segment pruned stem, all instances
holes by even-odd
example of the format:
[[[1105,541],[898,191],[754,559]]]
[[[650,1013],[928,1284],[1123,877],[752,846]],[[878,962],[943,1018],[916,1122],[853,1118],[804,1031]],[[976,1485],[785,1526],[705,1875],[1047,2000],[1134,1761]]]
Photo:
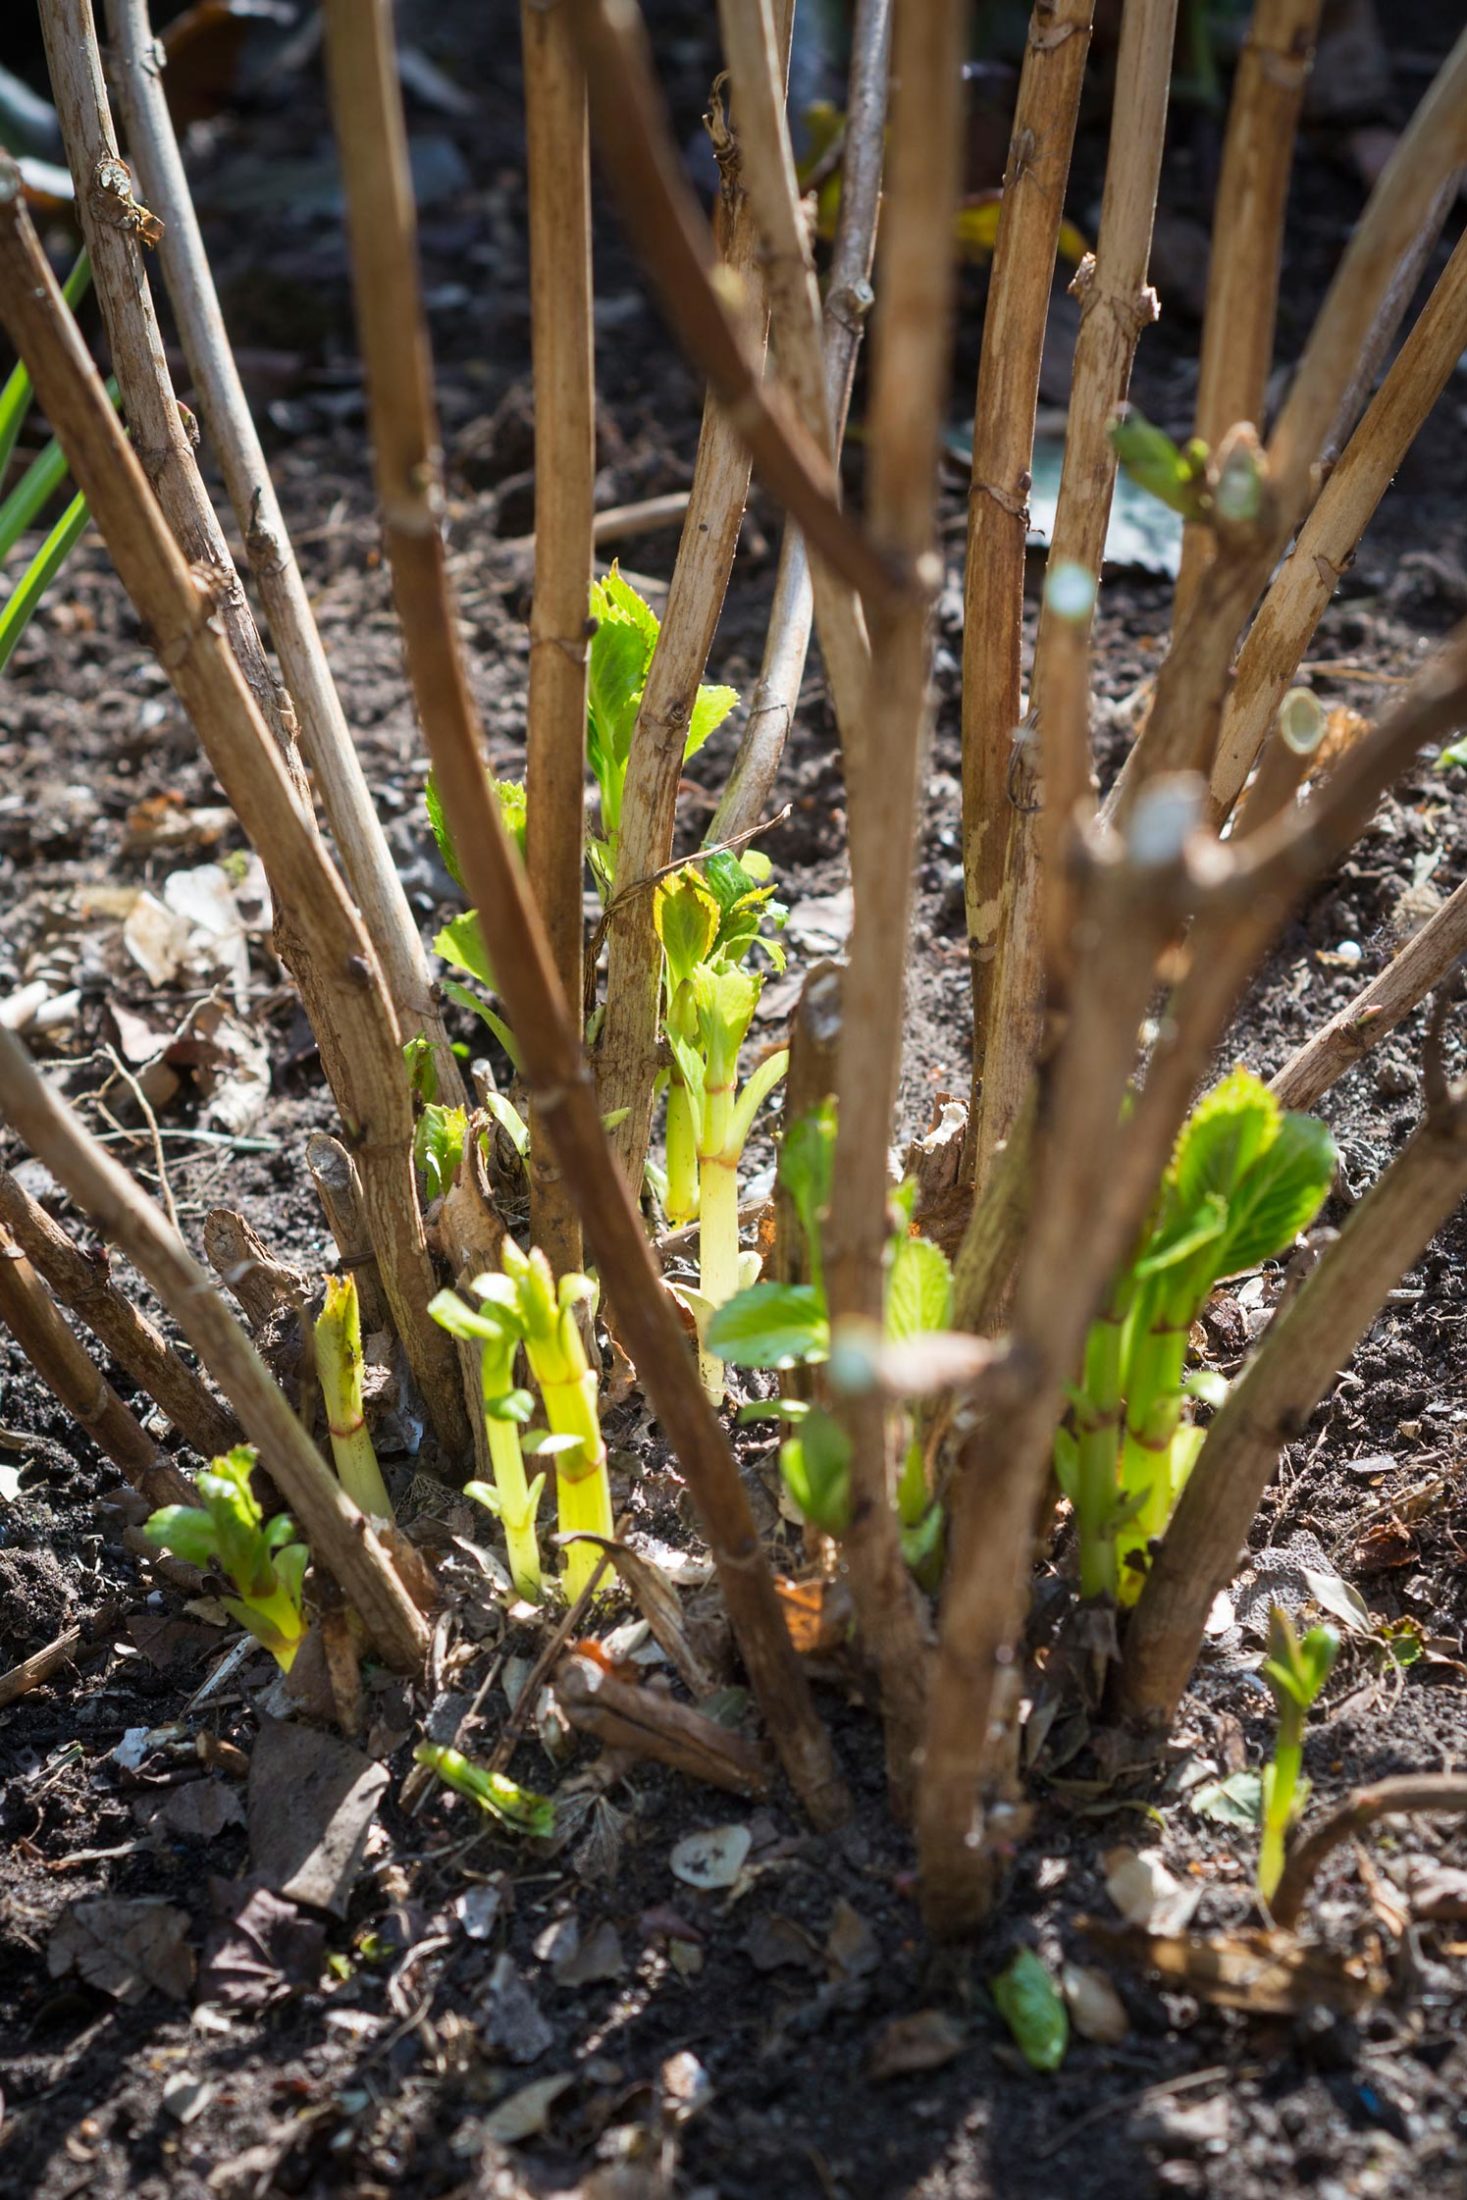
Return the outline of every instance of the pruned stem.
[[[306,1143],[306,1162],[337,1248],[342,1270],[356,1278],[361,1325],[368,1336],[386,1326],[390,1318],[363,1208],[360,1180],[353,1160],[341,1141],[320,1130],[311,1132]]]
[[[901,1063],[904,989],[918,790],[927,733],[929,650],[926,609],[920,599],[900,608],[870,604],[871,660],[866,742],[880,764],[881,842],[857,868],[854,921],[842,994],[835,1180],[840,1188],[825,1237],[826,1279],[833,1335],[843,1322],[871,1328],[882,1322],[889,1142]],[[959,188],[960,88],[964,10],[954,0],[898,13],[894,22],[893,77],[900,90],[894,108],[880,256],[868,430],[870,450],[869,521],[876,538],[919,571],[933,562],[936,480],[947,390],[953,285],[951,226]],[[928,1680],[921,1603],[904,1561],[894,1503],[894,1431],[882,1397],[872,1389],[842,1402],[841,1418],[851,1443],[851,1522],[843,1544],[863,1644],[880,1678],[888,1775],[898,1809],[909,1809]]]
[[[109,1243],[116,1245],[147,1280],[224,1392],[311,1545],[315,1559],[335,1578],[385,1659],[403,1672],[418,1670],[427,1654],[426,1624],[372,1530],[332,1475],[248,1337],[226,1307],[215,1284],[165,1219],[45,1085],[18,1039],[0,1029],[0,1114],[61,1182]]]
[[[1284,219],[1297,127],[1312,60],[1322,0],[1257,0],[1234,78],[1225,143],[1217,187],[1197,399],[1196,434],[1212,448],[1239,422],[1249,422],[1262,434],[1264,400],[1273,352]],[[1174,625],[1180,626],[1213,553],[1215,538],[1205,523],[1193,522],[1186,526],[1173,608]]]
[[[0,311],[99,524],[122,582],[155,642],[160,661],[189,713],[227,798],[264,863],[276,913],[275,947],[298,983],[361,1173],[367,1214],[393,1316],[440,1440],[452,1457],[469,1450],[469,1421],[451,1341],[426,1317],[433,1286],[413,1174],[411,1108],[398,1033],[370,943],[311,824],[295,800],[283,762],[212,613],[212,604],[171,535],[55,282],[27,213],[15,166],[0,158]]]
[[[1467,950],[1467,886],[1460,886],[1372,981],[1296,1051],[1271,1081],[1271,1089],[1285,1108],[1309,1110],[1349,1068],[1361,1060],[1455,969]]]
[[[58,1299],[86,1325],[104,1348],[151,1397],[194,1450],[205,1459],[230,1448],[241,1439],[236,1419],[110,1278],[107,1251],[87,1254],[26,1192],[11,1172],[0,1168],[0,1223],[44,1278]]]
[[[836,454],[843,437],[865,319],[872,297],[870,282],[879,208],[887,103],[891,0],[857,0],[851,34],[851,60],[841,165],[841,196],[824,295],[825,400]],[[785,528],[763,657],[737,753],[704,843],[713,846],[753,826],[765,814],[792,724],[806,661],[814,611],[810,566],[803,535],[791,520]]]
[[[585,761],[588,641],[587,614],[592,565],[595,452],[589,145],[585,81],[569,23],[569,0],[522,0],[520,15],[525,77],[532,347],[535,383],[535,581],[531,613],[527,741],[527,859],[559,978],[568,1001],[582,997]],[[583,1259],[579,1218],[556,1169],[547,1132],[532,1117],[529,1162],[532,1234],[558,1273],[579,1270]]]
[[[626,1343],[678,1456],[712,1551],[731,1622],[756,1695],[799,1798],[818,1823],[832,1823],[848,1806],[828,1741],[792,1648],[739,1474],[688,1353],[632,1199],[612,1156],[574,1016],[558,982],[542,926],[487,777],[467,686],[432,500],[434,431],[404,125],[388,9],[381,0],[327,0],[328,50],[347,195],[380,490],[396,569],[404,543],[415,551],[395,574],[412,678],[437,779],[524,1058],[527,1081],[541,1107]]]
[[[1296,1927],[1311,1886],[1327,1856],[1343,1842],[1354,1838],[1385,1816],[1467,1812],[1467,1779],[1451,1774],[1414,1774],[1385,1779],[1353,1792],[1293,1846],[1269,1906],[1276,1926],[1288,1932]]]
[[[1400,1280],[1467,1192],[1467,1088],[1461,1088],[1434,1110],[1348,1218],[1290,1305],[1273,1321],[1258,1351],[1213,1422],[1150,1571],[1126,1636],[1118,1689],[1119,1708],[1129,1717],[1170,1721],[1193,1668],[1212,1600],[1229,1579],[1283,1445],[1298,1434]]]
[[[1280,703],[1384,493],[1441,394],[1467,343],[1467,240],[1460,240],[1412,330],[1300,531],[1292,552],[1270,587],[1246,637],[1223,718],[1211,775],[1213,815],[1220,820],[1232,808],[1272,725]]]
[[[0,1231],[0,1323],[7,1327],[36,1372],[73,1419],[153,1506],[197,1502],[191,1480],[164,1456],[104,1378],[60,1314],[28,1258],[4,1231]]]
[[[311,817],[309,793],[295,745],[295,717],[270,670],[236,569],[198,469],[170,377],[144,265],[143,241],[160,241],[157,220],[133,195],[131,177],[117,150],[90,0],[46,0],[40,11],[50,79],[74,186],[76,207],[93,266],[95,283],[132,444],[186,563],[199,574],[283,765],[300,814]],[[68,450],[80,487],[87,489]]]
[[[148,0],[105,0],[116,62],[115,82],[131,157],[136,164],[144,197],[164,222],[159,254],[190,374],[265,612],[295,714],[302,751],[316,782],[346,878],[375,950],[404,1038],[421,1033],[433,1044],[440,1097],[450,1103],[461,1091],[459,1072],[445,1035],[422,942],[376,810],[331,672],[234,358],[171,118],[163,80],[164,50],[151,31]]]

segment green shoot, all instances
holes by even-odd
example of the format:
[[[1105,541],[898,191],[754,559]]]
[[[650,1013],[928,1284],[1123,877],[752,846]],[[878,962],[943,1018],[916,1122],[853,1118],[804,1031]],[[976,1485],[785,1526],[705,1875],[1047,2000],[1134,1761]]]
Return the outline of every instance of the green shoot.
[[[829,1358],[830,1332],[823,1271],[822,1226],[831,1196],[836,1125],[835,1102],[829,1100],[788,1127],[781,1141],[777,1168],[804,1235],[811,1283],[755,1282],[712,1315],[708,1346],[732,1364],[768,1370],[820,1365]],[[792,1398],[742,1408],[740,1420],[780,1418],[793,1425],[780,1449],[780,1468],[787,1490],[804,1518],[830,1535],[841,1536],[849,1524],[849,1445],[843,1428],[823,1407]],[[941,1249],[911,1233],[911,1186],[902,1186],[892,1200],[903,1225],[889,1240],[883,1325],[888,1340],[901,1341],[947,1328],[952,1316],[952,1269]],[[929,1490],[926,1450],[919,1427],[909,1421],[903,1435],[903,1463],[896,1495],[906,1562],[921,1580],[931,1579],[940,1564],[943,1512]]]
[[[448,1786],[513,1831],[538,1839],[550,1838],[555,1828],[554,1800],[522,1787],[503,1775],[481,1766],[451,1747],[422,1742],[414,1751],[415,1762],[429,1769]]]
[[[544,1587],[535,1519],[545,1482],[544,1472],[527,1481],[520,1431],[533,1412],[533,1399],[514,1384],[514,1361],[523,1337],[516,1313],[492,1300],[474,1309],[451,1291],[440,1291],[430,1303],[429,1314],[454,1336],[481,1344],[481,1390],[493,1484],[476,1481],[466,1484],[466,1494],[497,1516],[504,1530],[511,1576],[517,1594],[528,1603],[539,1604]]]
[[[363,1354],[358,1293],[354,1277],[327,1277],[324,1306],[314,1325],[316,1364],[325,1409],[333,1459],[343,1488],[362,1513],[391,1522],[395,1516],[366,1423],[363,1396]]]
[[[1273,1754],[1262,1778],[1262,1835],[1257,1868],[1257,1886],[1265,1902],[1272,1898],[1283,1874],[1287,1833],[1307,1801],[1308,1783],[1302,1776],[1302,1746],[1308,1714],[1319,1696],[1339,1652],[1339,1637],[1331,1627],[1321,1625],[1310,1629],[1301,1642],[1288,1612],[1278,1605],[1270,1612],[1269,1655],[1260,1670],[1275,1700],[1278,1724]]]
[[[660,629],[657,615],[613,564],[607,578],[592,585],[589,608],[596,627],[590,644],[588,686],[588,758],[600,794],[601,838],[591,840],[588,852],[593,874],[605,900],[614,886],[622,804],[632,735]],[[691,712],[684,747],[684,761],[692,758],[738,703],[737,691],[728,686],[700,685]]]
[[[1135,1256],[1113,1277],[1104,1308],[1090,1330],[1069,1424],[1056,1438],[1056,1472],[1077,1519],[1081,1594],[1132,1603],[1139,1593],[1148,1545],[1166,1530],[1203,1438],[1185,1417],[1189,1395],[1217,1404],[1223,1388],[1216,1378],[1186,1377],[1188,1335],[1219,1280],[1278,1255],[1313,1221],[1334,1177],[1335,1149],[1327,1128],[1313,1117],[1285,1112],[1260,1081],[1240,1069],[1202,1098],[1182,1129],[1147,1234]]]
[[[1208,445],[1194,437],[1181,447],[1130,405],[1110,425],[1109,436],[1123,472],[1141,488],[1189,521],[1201,521],[1210,507],[1207,480]]]
[[[757,1109],[787,1068],[787,1049],[768,1056],[739,1090],[738,1058],[762,990],[762,977],[741,965],[756,943],[780,966],[783,951],[759,929],[766,915],[782,915],[771,903],[767,874],[725,855],[710,859],[705,871],[691,865],[658,885],[653,918],[663,950],[665,989],[664,1031],[671,1057],[667,1104],[666,1212],[674,1225],[699,1216],[700,1278],[693,1309],[701,1324],[700,1368],[710,1397],[723,1397],[723,1362],[706,1344],[709,1317],[737,1293],[745,1279],[738,1237],[738,1170]]]
[[[275,1658],[288,1673],[307,1630],[302,1611],[302,1586],[309,1555],[292,1518],[282,1512],[267,1523],[249,1482],[257,1455],[253,1447],[240,1446],[214,1459],[197,1480],[203,1506],[168,1506],[152,1513],[143,1530],[149,1542],[200,1568],[217,1567],[232,1583],[235,1595],[221,1600],[226,1608]]]
[[[429,1307],[434,1319],[454,1334],[478,1339],[484,1347],[483,1381],[495,1490],[477,1484],[473,1493],[497,1513],[505,1527],[514,1579],[522,1596],[539,1598],[540,1574],[533,1520],[545,1477],[525,1488],[523,1452],[555,1458],[560,1533],[610,1538],[614,1532],[605,1449],[599,1422],[597,1371],[589,1363],[577,1316],[578,1305],[594,1297],[594,1286],[586,1276],[572,1273],[556,1281],[545,1255],[537,1248],[527,1255],[507,1239],[502,1252],[502,1272],[480,1275],[471,1285],[481,1307],[472,1309],[450,1292],[439,1293]],[[528,1419],[532,1401],[512,1384],[513,1354],[522,1344],[544,1402],[549,1429],[522,1439],[518,1427]],[[566,1548],[564,1584],[572,1602],[587,1587],[601,1557],[595,1545],[577,1541]]]

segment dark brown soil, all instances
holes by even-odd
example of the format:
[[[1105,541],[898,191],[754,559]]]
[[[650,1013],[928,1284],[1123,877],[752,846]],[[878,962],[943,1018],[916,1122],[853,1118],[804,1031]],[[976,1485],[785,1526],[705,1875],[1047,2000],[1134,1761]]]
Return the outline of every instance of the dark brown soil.
[[[1467,2129],[1465,1927],[1418,1922],[1404,1891],[1412,1861],[1467,1862],[1454,1829],[1419,1821],[1381,1830],[1330,1862],[1310,1922],[1326,1946],[1377,1966],[1381,1989],[1353,2016],[1314,2003],[1290,2019],[1226,2012],[1096,1950],[1081,1920],[1114,1917],[1101,1858],[1114,1844],[1156,1846],[1218,1932],[1249,1924],[1254,1834],[1194,1812],[1195,1784],[1262,1761],[1271,1726],[1254,1640],[1238,1622],[1211,1642],[1163,1767],[1118,1785],[1081,1734],[1052,1756],[1000,1913],[976,1951],[934,1953],[918,1927],[909,1840],[887,1817],[877,1732],[855,1671],[832,1666],[821,1694],[859,1800],[851,1828],[817,1840],[780,1797],[759,1809],[644,1767],[580,1796],[575,1836],[548,1857],[483,1834],[440,1792],[404,1807],[413,1720],[395,1686],[374,1690],[366,1728],[393,1777],[349,1910],[297,1955],[272,1942],[282,1998],[262,2011],[213,1979],[191,2010],[155,1992],[121,2003],[47,1959],[72,1903],[157,1897],[185,1913],[187,1943],[208,1955],[250,1892],[251,1846],[238,1811],[193,1834],[155,1814],[199,1779],[197,1735],[255,1747],[267,1660],[187,1712],[227,1637],[189,1617],[121,1545],[118,1482],[10,1350],[1,1360],[0,1470],[19,1469],[18,1492],[0,1499],[0,1669],[101,1614],[70,1670],[0,1713],[0,2175],[6,2192],[49,2200],[269,2195],[660,2194],[1119,2200],[1169,2190],[1247,2200],[1462,2193]],[[453,906],[420,806],[424,771],[377,549],[360,383],[316,64],[265,75],[198,136],[193,166],[235,338],[246,359],[350,718],[425,929]],[[1349,1638],[1307,1745],[1317,1804],[1384,1772],[1454,1769],[1467,1757],[1462,1556],[1467,1231],[1458,1217],[1419,1264],[1280,1468],[1253,1542],[1311,1568],[1335,1565],[1382,1618],[1417,1620],[1429,1654],[1403,1672],[1369,1636]],[[11,668],[0,730],[0,996],[38,971],[83,993],[78,1023],[49,1046],[49,1072],[73,1097],[96,1093],[117,1010],[181,1019],[194,979],[150,987],[96,897],[203,859],[128,853],[127,813],[149,797],[204,807],[221,799],[97,544],[81,551]],[[513,11],[414,6],[402,28],[473,101],[464,116],[412,103],[429,170],[422,238],[454,492],[450,537],[478,697],[498,768],[523,759],[527,532],[532,512],[522,148]],[[1268,1071],[1380,966],[1423,901],[1467,875],[1467,798],[1427,760],[1403,782],[1349,862],[1290,927],[1227,1052]],[[1466,607],[1467,394],[1458,376],[1394,488],[1314,646],[1315,684],[1328,699],[1375,712]],[[169,1140],[167,1171],[188,1234],[217,1202],[240,1207],[279,1256],[319,1268],[328,1252],[301,1151],[330,1108],[300,1012],[256,939],[248,1009],[270,1053],[269,1103],[241,1145]],[[922,825],[902,1113],[921,1130],[938,1091],[965,1089],[969,1031],[958,818],[961,484],[945,507],[953,559],[937,616],[939,710]],[[696,437],[698,397],[608,218],[597,243],[603,506],[685,485]],[[1017,1946],[1109,1972],[1128,2024],[1111,2046],[1077,2040],[1058,2076],[1036,2077],[1017,2055],[986,1988]],[[837,891],[846,879],[834,729],[815,667],[777,797],[792,813],[767,842],[792,905]],[[1364,197],[1341,125],[1306,134],[1291,220],[1279,350],[1293,356]],[[1343,1159],[1335,1221],[1405,1138],[1421,1112],[1419,1017],[1327,1096]],[[1106,582],[1097,647],[1101,701],[1120,704],[1157,665],[1169,619],[1166,585],[1120,572]],[[779,529],[755,494],[713,669],[745,686],[756,667]],[[634,1403],[611,1424],[635,1525],[691,1548],[675,1468]],[[1454,6],[1418,0],[1391,10],[1392,93],[1367,121],[1399,124],[1458,25]],[[1196,324],[1169,308],[1141,346],[1135,393],[1150,416],[1184,429],[1195,382]],[[684,1832],[729,1821],[751,1829],[749,1872],[733,1895],[697,1893],[671,1876],[668,1852]],[[461,1711],[502,1655],[533,1656],[535,1636],[471,1600],[438,1718]],[[712,64],[703,11],[657,7],[658,58],[690,141]],[[1218,133],[1195,107],[1174,114],[1166,195],[1171,213],[1206,221]],[[484,2123],[521,2086],[567,2079],[524,2144],[501,2144]],[[1071,210],[1090,223],[1104,165],[1101,95],[1080,144]],[[954,417],[973,386],[984,282],[965,274]],[[533,1739],[513,1760],[519,1778],[573,1796],[590,1754],[556,1766]],[[764,1440],[744,1431],[741,1452],[772,1537],[785,1538]],[[686,828],[696,836],[728,753],[713,746],[690,775]],[[602,1977],[561,1977],[572,1917],[583,1945],[611,1926]],[[674,535],[629,544],[625,564],[665,582]],[[491,1884],[502,1898],[488,1938],[467,1932],[462,1898]],[[901,2018],[932,2066],[880,2076]],[[471,1739],[487,1753],[507,1706],[495,1685]],[[131,1771],[113,1752],[137,1728],[166,1730]],[[170,1132],[198,1121],[188,1081],[162,1115]],[[119,1149],[152,1181],[146,1136]],[[1122,711],[1103,733],[1111,762],[1125,744]]]

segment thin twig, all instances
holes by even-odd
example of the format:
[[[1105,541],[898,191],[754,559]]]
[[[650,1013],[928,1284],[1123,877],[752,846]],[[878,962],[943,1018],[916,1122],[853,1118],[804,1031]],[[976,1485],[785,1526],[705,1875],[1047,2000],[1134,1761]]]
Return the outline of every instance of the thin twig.
[[[1339,1844],[1354,1837],[1383,1817],[1436,1813],[1467,1813],[1467,1778],[1448,1774],[1414,1774],[1385,1779],[1353,1792],[1292,1847],[1270,1907],[1276,1924],[1287,1931],[1295,1928],[1311,1886],[1328,1854]]]
[[[870,282],[880,200],[888,88],[891,0],[857,0],[851,31],[851,61],[845,123],[839,141],[841,196],[824,297],[825,399],[836,456],[843,440],[859,349],[872,294]],[[807,656],[815,604],[805,538],[792,521],[786,524],[762,662],[736,755],[707,835],[712,841],[736,831],[767,805],[793,721]],[[813,174],[804,179],[807,191],[818,181]]]
[[[152,1144],[161,1202],[175,1230],[179,1229],[179,1218],[167,1173],[157,1117],[138,1079],[123,1061],[115,1048],[109,1044],[101,1051],[128,1088],[143,1117]]]

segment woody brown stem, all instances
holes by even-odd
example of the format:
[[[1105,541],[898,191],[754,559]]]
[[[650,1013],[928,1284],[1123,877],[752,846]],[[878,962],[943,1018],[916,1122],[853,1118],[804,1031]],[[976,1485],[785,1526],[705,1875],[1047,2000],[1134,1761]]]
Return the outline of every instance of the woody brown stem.
[[[1453,972],[1467,951],[1467,886],[1461,885],[1372,981],[1296,1051],[1271,1081],[1271,1089],[1286,1109],[1309,1110],[1344,1073],[1367,1054]]]
[[[0,1321],[11,1333],[25,1357],[68,1414],[118,1468],[128,1482],[154,1506],[197,1502],[193,1482],[165,1457],[99,1371],[54,1304],[30,1261],[4,1231],[0,1231]]]
[[[609,955],[605,1015],[596,1061],[604,1112],[628,1111],[611,1137],[620,1164],[633,1186],[641,1183],[650,1132],[662,986],[662,964],[648,885],[672,858],[678,792],[691,716],[719,618],[739,536],[750,477],[750,452],[734,413],[719,401],[716,386],[706,396],[691,490],[665,611],[631,739],[617,853],[614,896],[608,912]],[[756,222],[742,186],[742,157],[736,141],[721,160],[718,235],[724,279],[744,298],[744,339],[751,361],[763,362],[769,319]],[[778,64],[785,67],[792,13],[784,6]]]
[[[213,614],[212,598],[174,542],[51,272],[25,208],[17,168],[0,156],[0,312],[97,521],[124,586],[152,635],[158,658],[188,712],[227,798],[265,867],[276,915],[275,946],[300,988],[326,1072],[361,1172],[367,1214],[395,1322],[442,1445],[452,1458],[469,1451],[469,1422],[451,1341],[426,1315],[434,1288],[413,1175],[411,1108],[398,1031],[369,941],[313,826],[296,803],[284,765]]]
[[[164,222],[159,252],[180,338],[213,452],[217,459],[295,713],[303,756],[314,777],[348,884],[373,944],[404,1036],[423,1034],[433,1047],[441,1099],[462,1097],[458,1067],[447,1041],[421,938],[383,831],[328,663],[229,341],[165,93],[163,44],[152,36],[147,0],[106,0],[116,63],[114,78],[128,144],[146,200]]]
[[[568,20],[568,0],[522,0],[520,13],[525,82],[532,344],[535,396],[535,580],[531,613],[527,741],[527,857],[558,974],[568,1001],[582,998],[584,943],[584,815],[589,591],[591,582],[595,460],[589,143],[585,81]],[[577,1272],[583,1263],[579,1218],[555,1167],[548,1133],[532,1117],[529,1162],[532,1234],[558,1274]]]
[[[1353,384],[1356,362],[1401,263],[1408,256],[1447,179],[1467,161],[1467,35],[1464,31],[1408,125],[1346,248],[1267,446],[1262,510],[1251,526],[1240,530],[1209,567],[1161,669],[1149,718],[1111,794],[1108,814],[1125,814],[1143,780],[1156,773],[1192,768],[1210,772],[1234,652],[1243,624],[1315,494],[1315,471]]]
[[[797,1795],[817,1823],[832,1824],[848,1806],[832,1753],[793,1650],[734,1459],[701,1384],[626,1184],[613,1158],[581,1046],[579,1024],[559,984],[541,920],[482,762],[482,735],[471,703],[434,506],[436,438],[405,129],[387,0],[327,0],[328,62],[347,197],[359,321],[371,403],[375,462],[410,670],[435,774],[523,1057],[531,1097],[540,1107],[625,1343],[672,1443],[711,1548],[729,1615],[757,1698]]]
[[[1118,463],[1108,430],[1126,396],[1137,342],[1159,309],[1147,276],[1166,122],[1177,0],[1128,0],[1122,19],[1114,111],[1096,253],[1083,262],[1074,283],[1081,309],[1060,487],[1047,568],[1051,577],[1071,567],[1099,577]],[[982,770],[982,798],[996,807],[1003,862],[995,850],[974,888],[981,904],[998,887],[993,970],[975,1040],[974,1176],[981,1186],[995,1147],[1009,1134],[1031,1077],[1042,1030],[1044,926],[1038,919],[1041,799],[1031,783],[1025,800],[1004,800],[995,753]],[[1063,619],[1047,589],[1040,615],[1031,686],[1031,712],[1043,728],[1061,658],[1072,658],[1076,642],[1088,639],[1092,613]],[[1013,737],[1016,719],[1001,729],[994,709],[984,732],[991,750]],[[980,565],[971,584],[981,590],[987,581]],[[1015,536],[1009,523],[1010,589]],[[1060,792],[1045,789],[1046,806]]]
[[[93,267],[95,284],[132,445],[184,558],[213,606],[287,774],[292,796],[302,816],[311,817],[309,793],[295,745],[295,718],[268,665],[237,570],[202,479],[170,376],[147,277],[143,246],[162,240],[156,215],[135,198],[128,169],[118,154],[90,0],[44,0],[40,16],[52,89],[74,187],[76,209]]]
[[[26,1192],[11,1172],[0,1168],[0,1223],[37,1269],[58,1299],[85,1324],[105,1350],[154,1401],[194,1450],[205,1460],[230,1448],[241,1439],[237,1421],[151,1323],[110,1279],[106,1248],[88,1255]]]
[[[1306,521],[1288,559],[1271,584],[1243,644],[1223,718],[1211,774],[1213,816],[1220,821],[1233,806],[1260,751],[1285,693],[1380,501],[1446,385],[1467,343],[1467,237],[1460,242]]]
[[[1322,0],[1256,0],[1234,79],[1216,196],[1197,398],[1196,435],[1213,448],[1236,423],[1248,422],[1262,433],[1265,392],[1272,362],[1285,211],[1298,122],[1313,56]],[[1204,523],[1187,524],[1173,606],[1173,624],[1180,627],[1215,548],[1215,537]]]
[[[427,1652],[428,1629],[368,1523],[347,1499],[244,1331],[227,1309],[212,1278],[157,1209],[43,1082],[18,1039],[0,1029],[0,1115],[50,1169],[109,1243],[115,1244],[147,1280],[237,1411],[242,1426],[308,1539],[315,1561],[334,1577],[387,1662],[405,1673],[420,1669]]]
[[[826,1235],[826,1276],[833,1340],[845,1325],[868,1330],[882,1321],[890,1137],[901,1064],[904,992],[917,803],[928,718],[929,640],[926,609],[919,599],[901,608],[868,604],[872,642],[866,753],[879,761],[883,835],[856,869],[854,918],[842,995],[835,1181],[839,1188]],[[925,11],[899,10],[894,18],[893,79],[896,86],[880,249],[869,411],[869,521],[874,537],[914,569],[934,568],[936,481],[947,391],[953,286],[952,221],[958,193],[963,10],[957,0],[943,0]],[[896,1807],[909,1809],[926,1694],[927,1657],[920,1601],[904,1562],[893,1496],[893,1426],[883,1398],[874,1388],[843,1400],[839,1414],[851,1445],[852,1519],[843,1544],[863,1647],[877,1666],[884,1715],[887,1771]]]
[[[851,31],[851,63],[842,146],[840,200],[825,287],[823,317],[826,404],[836,453],[843,438],[866,315],[873,297],[870,284],[879,209],[887,103],[891,0],[857,0]],[[809,556],[797,525],[786,523],[762,661],[736,756],[704,842],[713,846],[753,826],[766,812],[792,724],[806,661],[815,608]]]

